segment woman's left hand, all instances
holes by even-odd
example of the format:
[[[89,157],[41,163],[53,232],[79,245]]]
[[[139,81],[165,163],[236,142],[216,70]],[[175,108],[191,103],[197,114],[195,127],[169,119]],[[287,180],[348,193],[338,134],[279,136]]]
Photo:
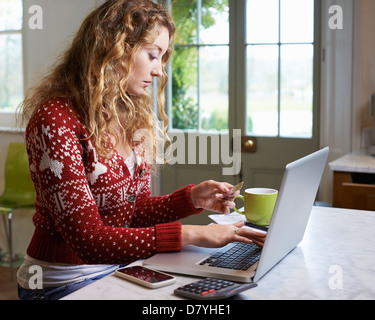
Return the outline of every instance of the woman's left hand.
[[[208,180],[201,183],[195,186],[190,189],[190,193],[191,199],[195,208],[200,209],[204,209],[219,212],[225,214],[229,214],[231,209],[235,207],[234,199],[236,195],[238,195],[241,191],[237,191],[231,195],[231,191],[234,185],[224,182],[217,182],[212,180]]]

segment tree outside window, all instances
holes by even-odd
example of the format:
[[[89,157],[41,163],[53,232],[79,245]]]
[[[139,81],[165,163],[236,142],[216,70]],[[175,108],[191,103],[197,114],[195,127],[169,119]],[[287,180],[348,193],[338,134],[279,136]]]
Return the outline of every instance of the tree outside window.
[[[228,96],[229,30],[229,7],[228,0],[172,0],[171,5],[171,11],[177,29],[174,54],[172,60],[172,129],[218,129],[228,129]]]

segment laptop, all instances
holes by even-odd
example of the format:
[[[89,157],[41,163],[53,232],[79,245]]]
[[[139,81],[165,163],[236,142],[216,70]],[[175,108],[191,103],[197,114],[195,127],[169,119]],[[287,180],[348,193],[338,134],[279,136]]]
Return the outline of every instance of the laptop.
[[[246,283],[256,282],[270,270],[299,244],[303,237],[319,186],[330,148],[326,147],[305,157],[288,164],[285,169],[278,196],[268,230],[266,239],[262,249],[254,244],[231,243],[222,248],[204,248],[192,245],[184,246],[180,252],[159,253],[143,261],[144,266],[167,272],[204,277],[210,277]],[[242,246],[241,253],[247,253],[251,250],[255,251],[256,263],[243,267],[220,267],[217,261],[219,256],[228,250],[234,250],[238,246]]]

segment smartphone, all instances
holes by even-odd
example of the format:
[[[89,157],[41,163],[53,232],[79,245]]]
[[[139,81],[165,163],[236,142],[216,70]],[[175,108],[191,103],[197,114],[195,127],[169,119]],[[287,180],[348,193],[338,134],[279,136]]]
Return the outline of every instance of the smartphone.
[[[115,270],[115,275],[120,277],[137,283],[150,288],[157,288],[168,285],[172,284],[176,281],[175,277],[161,272],[140,266],[134,266],[130,267],[126,267]]]

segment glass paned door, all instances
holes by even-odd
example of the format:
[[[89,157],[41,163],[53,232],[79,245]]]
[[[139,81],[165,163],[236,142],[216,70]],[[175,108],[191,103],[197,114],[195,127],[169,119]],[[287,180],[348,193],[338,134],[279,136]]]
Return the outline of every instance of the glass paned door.
[[[206,137],[212,132],[198,132],[202,129],[224,129],[215,139],[221,139],[239,128],[246,142],[255,136],[256,152],[242,152],[240,156],[240,172],[222,176],[223,163],[215,164],[209,160],[206,164],[177,162],[162,168],[162,193],[168,193],[184,185],[210,179],[235,183],[243,180],[246,187],[264,187],[279,188],[286,164],[316,150],[319,146],[318,132],[319,74],[320,53],[319,40],[319,24],[320,0],[170,0],[171,11],[178,30],[170,73],[169,103],[170,133],[175,129],[198,129],[193,138],[198,143],[205,140],[208,154],[213,140]],[[191,130],[178,133],[186,143]],[[182,158],[186,160],[190,155],[190,149],[186,148]],[[194,150],[206,147],[200,144]],[[208,219],[198,223],[209,223]],[[200,215],[192,218],[202,219]]]
[[[255,144],[256,148],[249,152],[244,151],[241,158],[242,162],[241,170],[238,180],[244,180],[247,187],[266,187],[279,188],[286,164],[315,151],[319,148],[318,132],[319,128],[319,120],[318,116],[319,100],[320,31],[319,27],[320,0],[243,0],[236,2],[236,12],[245,12],[245,31],[241,45],[246,49],[242,57],[245,67],[242,75],[237,79],[237,83],[241,83],[243,77],[246,83],[240,106],[241,113],[236,117],[235,126],[243,129],[243,141]]]

